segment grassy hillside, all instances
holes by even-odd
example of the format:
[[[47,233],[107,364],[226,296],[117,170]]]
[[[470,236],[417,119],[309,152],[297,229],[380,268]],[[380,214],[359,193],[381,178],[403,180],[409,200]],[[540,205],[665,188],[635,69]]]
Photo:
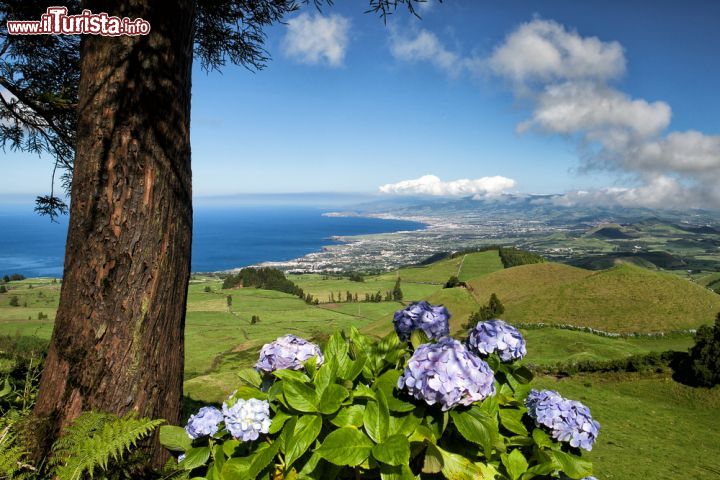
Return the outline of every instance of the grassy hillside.
[[[671,274],[653,271],[630,265],[620,265],[607,270],[595,272],[558,264],[547,263],[521,266],[496,272],[469,282],[476,300],[485,302],[491,293],[496,293],[506,307],[505,318],[511,322],[565,324],[590,327],[613,332],[649,332],[693,328],[711,322],[720,309],[720,295],[715,294],[703,287]]]
[[[484,252],[472,253],[464,255],[461,264],[460,272],[458,276],[461,281],[465,281],[476,278],[503,269],[503,265],[497,250],[491,250]]]
[[[587,361],[603,361],[623,358],[633,355],[653,352],[676,351],[687,351],[694,343],[692,335],[674,335],[663,337],[611,338],[584,332],[565,330],[554,328],[543,328],[541,329],[521,329],[522,333],[528,344],[527,362],[538,365],[550,365],[560,363]]]
[[[698,279],[698,283],[701,285],[711,289],[716,289],[720,288],[720,272],[710,274]]]
[[[428,283],[440,285],[444,284],[452,275],[459,276],[460,272],[460,267],[463,261],[464,256],[457,256],[459,257],[446,259],[424,266],[411,267],[403,268],[396,272],[386,273],[376,278],[387,280],[393,280],[398,274],[404,281],[411,282]]]

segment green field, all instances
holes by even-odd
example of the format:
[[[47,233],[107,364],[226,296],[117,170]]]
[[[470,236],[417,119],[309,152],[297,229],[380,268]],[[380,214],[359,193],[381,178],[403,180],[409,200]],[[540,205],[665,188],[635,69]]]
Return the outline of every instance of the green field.
[[[671,274],[624,265],[601,271],[591,271],[554,263],[537,264],[503,269],[496,250],[463,255],[421,267],[405,268],[395,272],[366,277],[364,282],[354,282],[342,277],[314,275],[289,275],[291,279],[322,302],[313,306],[292,295],[253,288],[223,290],[220,278],[195,275],[189,287],[186,328],[186,351],[185,392],[191,399],[207,402],[221,402],[237,385],[236,369],[254,364],[260,346],[288,332],[322,343],[331,331],[353,326],[378,337],[392,331],[392,314],[407,302],[422,299],[447,306],[452,313],[451,332],[464,337],[462,325],[495,292],[506,306],[505,319],[511,322],[543,323],[564,323],[615,332],[660,331],[694,327],[711,322],[720,307],[720,296],[698,284]],[[673,478],[718,478],[720,463],[713,454],[720,441],[720,422],[717,412],[720,407],[720,390],[691,389],[673,382],[666,374],[650,376],[608,374],[602,375],[579,375],[560,380],[543,376],[539,383],[587,403],[603,426],[599,442],[590,457],[595,461],[598,479]],[[527,364],[548,365],[564,362],[619,359],[632,355],[671,350],[685,351],[693,344],[690,334],[660,337],[610,338],[583,332],[546,327],[522,330],[528,344]],[[0,295],[0,334],[20,334],[49,338],[59,295],[59,282],[48,279],[32,279],[8,284],[9,292]],[[365,293],[391,290],[399,275],[404,296],[403,302],[329,302],[330,292],[357,293],[361,300]],[[470,288],[442,289],[442,285],[452,274],[469,283]],[[10,297],[17,295],[19,306],[9,306]],[[38,313],[48,314],[48,320],[38,320]],[[227,296],[232,295],[232,305],[228,307]],[[704,432],[692,439],[693,432]],[[252,317],[260,317],[254,325]]]
[[[693,339],[691,335],[675,335],[657,338],[653,337],[615,338],[605,337],[589,333],[551,328],[540,329],[520,329],[529,346],[526,362],[540,365],[548,365],[560,363],[587,361],[601,361],[619,359],[633,355],[644,354],[652,352],[677,351],[685,351],[693,345]]]

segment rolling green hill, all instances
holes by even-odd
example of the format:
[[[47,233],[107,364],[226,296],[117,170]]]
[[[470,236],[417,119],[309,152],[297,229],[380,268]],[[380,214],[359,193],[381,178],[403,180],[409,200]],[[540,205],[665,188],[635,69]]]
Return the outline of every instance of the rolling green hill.
[[[546,263],[516,267],[492,273],[469,283],[476,301],[485,302],[491,293],[496,293],[506,307],[505,320],[518,323],[535,323],[566,324],[589,327],[612,332],[650,332],[692,328],[711,322],[720,309],[720,296],[698,285],[673,275],[624,264],[605,270],[595,272],[559,264]]]

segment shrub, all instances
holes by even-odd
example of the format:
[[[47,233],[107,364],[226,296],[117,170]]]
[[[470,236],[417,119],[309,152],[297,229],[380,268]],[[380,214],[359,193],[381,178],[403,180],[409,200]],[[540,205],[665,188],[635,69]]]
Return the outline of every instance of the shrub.
[[[695,383],[700,386],[711,387],[720,383],[720,313],[718,313],[714,326],[703,326],[699,328],[695,336],[695,345],[689,350],[690,362],[690,372]]]
[[[246,287],[254,287],[269,290],[274,290],[294,295],[303,298],[304,294],[303,290],[285,276],[283,272],[277,269],[268,267],[254,268],[256,267],[248,267],[240,270],[237,274],[226,277],[221,288],[227,289],[239,286]]]
[[[543,391],[529,395],[532,375],[522,364],[500,361],[500,342],[488,356],[448,336],[430,341],[422,330],[422,322],[409,322],[418,325],[405,343],[393,332],[379,341],[362,335],[355,328],[330,336],[322,351],[309,342],[295,341],[290,349],[285,336],[264,347],[259,363],[264,374],[252,368],[238,372],[243,384],[224,402],[221,409],[206,406],[191,418],[186,427],[166,426],[160,428],[160,441],[178,455],[177,474],[192,478],[295,479],[384,479],[445,478],[452,479],[499,478],[512,480],[538,478],[583,478],[592,474],[592,465],[581,457],[580,448],[591,449],[599,429],[584,405],[564,399],[555,392]]]
[[[504,267],[505,268],[509,268],[522,265],[539,263],[543,263],[545,260],[542,256],[523,250],[512,247],[508,248],[499,248],[499,254]]]
[[[443,288],[467,287],[467,283],[460,281],[458,277],[453,275],[448,280],[445,284]]]
[[[0,294],[7,293],[7,289],[5,285],[0,285]]]
[[[504,306],[495,293],[492,293],[487,304],[481,307],[477,312],[473,312],[469,317],[467,323],[462,326],[469,329],[474,327],[479,323],[487,320],[496,319],[505,312]]]
[[[359,282],[364,282],[365,280],[363,276],[359,273],[355,272],[353,272],[349,274],[348,278],[350,281]]]
[[[11,306],[15,307],[19,307],[19,299],[18,297],[14,295],[15,296],[10,297],[9,304]]]

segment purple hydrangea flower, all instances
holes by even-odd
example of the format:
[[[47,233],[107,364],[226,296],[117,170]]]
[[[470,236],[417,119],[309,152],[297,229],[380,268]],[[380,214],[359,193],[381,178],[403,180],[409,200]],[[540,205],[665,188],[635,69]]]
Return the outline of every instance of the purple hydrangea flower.
[[[527,354],[526,343],[519,331],[514,327],[499,319],[493,319],[488,321],[478,323],[468,334],[467,344],[470,350],[482,356],[491,354],[496,351],[503,363],[521,359]]]
[[[524,402],[528,409],[528,413],[537,423],[550,429],[553,438],[560,441],[567,442],[572,446],[590,451],[599,433],[600,426],[598,422],[593,419],[588,408],[580,402],[566,399],[561,396],[556,392],[551,390],[543,390],[539,391],[532,389]]]
[[[272,342],[263,346],[260,352],[259,359],[255,366],[256,370],[266,373],[270,373],[277,370],[287,369],[298,370],[302,369],[306,361],[313,357],[316,357],[318,366],[323,364],[324,358],[320,349],[317,345],[301,338],[289,334],[278,338]]]
[[[419,301],[411,304],[403,310],[395,312],[393,320],[394,327],[401,341],[408,341],[413,330],[419,329],[423,330],[429,339],[437,339],[449,335],[449,325],[448,321],[451,316],[446,307],[440,305],[434,306],[425,301]]]
[[[224,402],[222,410],[225,420],[225,424],[226,428],[235,439],[246,441],[256,440],[261,433],[268,433],[271,422],[269,415],[269,403],[266,401],[252,398],[247,400],[239,399],[230,407]]]
[[[398,382],[398,388],[407,390],[410,395],[431,405],[438,403],[442,406],[442,410],[446,411],[457,405],[469,405],[495,394],[494,375],[488,364],[467,350],[465,346],[457,340],[447,337],[440,340],[436,343],[423,344],[414,352]]]
[[[186,426],[185,429],[191,439],[196,439],[205,436],[215,435],[219,428],[219,423],[223,421],[223,414],[215,407],[206,406],[199,409],[198,412],[190,417]]]

